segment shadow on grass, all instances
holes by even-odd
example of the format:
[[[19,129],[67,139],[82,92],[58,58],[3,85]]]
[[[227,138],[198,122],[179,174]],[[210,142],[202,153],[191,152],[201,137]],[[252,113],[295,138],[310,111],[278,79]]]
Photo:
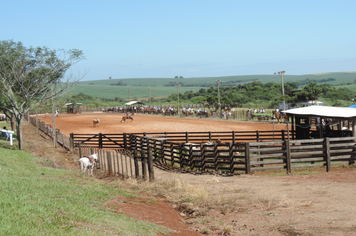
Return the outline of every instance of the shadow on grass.
[[[13,145],[11,146],[9,141],[3,140],[5,139],[0,139],[0,148],[11,150],[18,150],[18,143],[15,139],[13,142]]]

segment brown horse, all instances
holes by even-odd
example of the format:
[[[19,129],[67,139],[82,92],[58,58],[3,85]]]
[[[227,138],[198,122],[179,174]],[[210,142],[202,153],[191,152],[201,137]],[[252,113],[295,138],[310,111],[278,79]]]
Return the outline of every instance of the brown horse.
[[[133,123],[133,117],[130,115],[126,115],[128,116],[123,116],[121,122],[127,123],[126,122],[127,119],[131,119]]]
[[[283,119],[284,121],[288,120],[288,116],[285,114],[281,114],[281,112],[279,112],[273,111],[273,115],[274,115],[278,122],[278,124],[280,120]]]

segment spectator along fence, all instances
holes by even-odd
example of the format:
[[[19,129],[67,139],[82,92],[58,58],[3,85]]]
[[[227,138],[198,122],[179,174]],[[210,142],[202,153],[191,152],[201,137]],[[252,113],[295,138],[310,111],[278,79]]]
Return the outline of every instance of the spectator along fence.
[[[225,174],[250,173],[260,170],[285,169],[289,175],[293,168],[310,167],[325,167],[328,172],[333,165],[338,165],[353,164],[356,158],[355,137],[333,138],[295,140],[292,132],[289,133],[290,140],[286,131],[259,131],[241,132],[233,131],[231,132],[180,132],[120,134],[101,134],[89,135],[71,134],[74,144],[84,144],[97,147],[129,151],[131,153],[141,153],[142,157],[151,155],[154,160],[171,167],[187,171],[223,173]]]

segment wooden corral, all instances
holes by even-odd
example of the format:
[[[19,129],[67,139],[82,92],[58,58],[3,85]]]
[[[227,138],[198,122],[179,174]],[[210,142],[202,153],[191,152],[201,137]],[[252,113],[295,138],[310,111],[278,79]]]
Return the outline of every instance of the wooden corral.
[[[285,169],[287,173],[291,173],[293,168],[325,166],[328,172],[332,165],[349,164],[353,164],[356,158],[355,139],[352,137],[298,140],[291,140],[285,135],[286,131],[281,132],[274,136],[268,131],[260,132],[256,132],[240,132],[238,137],[235,132],[202,132],[166,133],[116,134],[111,136],[107,134],[97,134],[90,137],[83,135],[72,134],[71,137],[76,144],[83,143],[100,146],[102,148],[118,148],[126,150],[133,153],[144,153],[147,157],[151,152],[154,160],[162,164],[180,169],[186,171],[211,172],[217,172],[229,174],[250,173],[260,170],[279,169]]]

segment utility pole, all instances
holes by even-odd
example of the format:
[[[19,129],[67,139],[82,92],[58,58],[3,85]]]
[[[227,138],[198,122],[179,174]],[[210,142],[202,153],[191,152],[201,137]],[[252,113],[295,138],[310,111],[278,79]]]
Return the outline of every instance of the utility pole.
[[[130,102],[130,89],[128,89],[128,102]]]
[[[55,121],[54,106],[54,102],[52,97],[52,122],[53,139],[54,148],[56,148],[56,142],[57,144],[56,135]],[[53,96],[53,84],[51,84],[51,92],[52,96]]]
[[[179,84],[176,85],[177,89],[177,104],[178,102],[177,107],[177,113],[179,117]]]
[[[151,88],[149,88],[149,110],[151,110]]]
[[[221,112],[221,108],[220,97],[219,86],[219,82],[221,82],[221,80],[216,80],[218,87],[218,100],[219,112],[218,113],[220,118]]]
[[[282,90],[282,94],[284,98],[284,89],[283,74],[286,72],[284,71],[279,71],[278,74],[281,75],[281,80]],[[283,97],[283,111],[285,111],[285,101]]]

